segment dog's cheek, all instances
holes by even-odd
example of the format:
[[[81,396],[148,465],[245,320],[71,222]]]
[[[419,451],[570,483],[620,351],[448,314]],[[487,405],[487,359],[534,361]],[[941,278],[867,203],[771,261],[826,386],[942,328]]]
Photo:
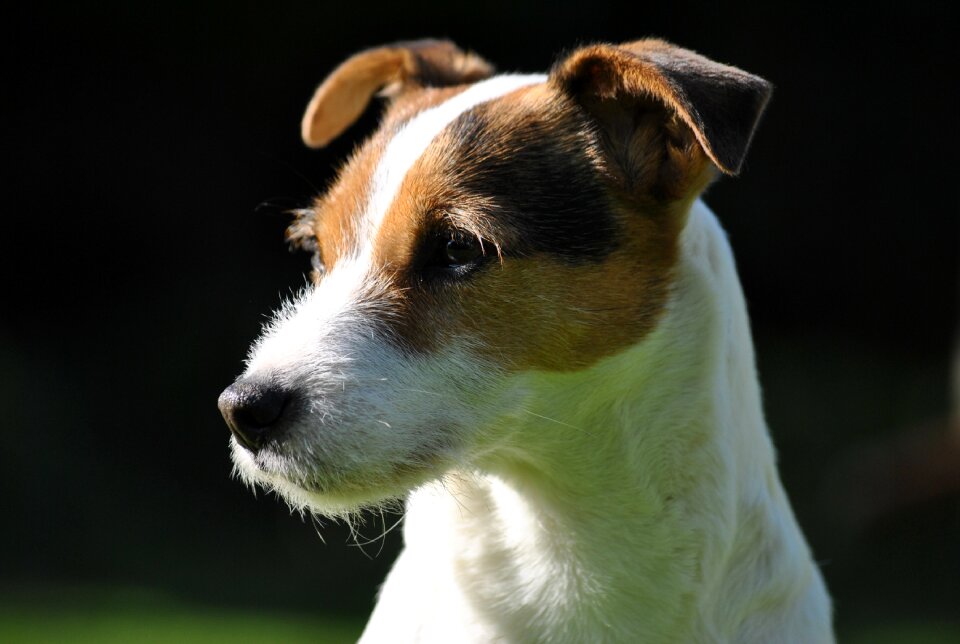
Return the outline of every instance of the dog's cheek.
[[[481,361],[496,363],[511,373],[534,370],[569,371],[587,368],[602,358],[613,355],[637,343],[654,328],[669,296],[674,256],[670,239],[659,249],[621,248],[602,263],[573,265],[548,256],[520,259],[509,259],[469,285],[458,302],[451,334],[472,339],[471,349]]]
[[[487,399],[495,386],[494,370],[456,343],[429,355],[416,355],[402,351],[385,339],[371,339],[365,350],[358,346],[346,348],[356,359],[343,367],[342,387],[330,387],[320,383],[324,398],[316,404],[314,416],[328,419],[324,424],[307,423],[301,428],[313,453],[326,454],[343,469],[368,477],[406,480],[415,473],[448,466],[471,448],[473,424],[483,420],[479,409],[480,401]]]

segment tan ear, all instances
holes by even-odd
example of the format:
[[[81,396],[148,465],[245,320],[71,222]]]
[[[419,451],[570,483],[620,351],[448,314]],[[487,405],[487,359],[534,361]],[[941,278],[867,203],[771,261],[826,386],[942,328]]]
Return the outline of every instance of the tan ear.
[[[651,102],[664,109],[663,117],[682,122],[711,161],[724,173],[735,174],[739,172],[755,129],[771,94],[772,86],[761,78],[733,67],[714,62],[698,54],[654,38],[616,46],[603,44],[580,48],[558,62],[551,71],[551,81],[575,99],[598,119],[607,136],[635,136],[629,129],[644,121],[636,111],[649,108]],[[620,119],[620,123],[603,122],[611,118]],[[673,148],[665,158],[669,159],[677,152]],[[676,131],[666,137],[676,136]]]
[[[493,67],[480,57],[461,50],[450,41],[420,40],[366,50],[351,57],[332,72],[317,89],[305,112],[302,122],[302,138],[307,145],[315,148],[325,146],[359,118],[375,93],[386,87],[401,91],[412,86],[444,86],[475,82],[493,74]]]

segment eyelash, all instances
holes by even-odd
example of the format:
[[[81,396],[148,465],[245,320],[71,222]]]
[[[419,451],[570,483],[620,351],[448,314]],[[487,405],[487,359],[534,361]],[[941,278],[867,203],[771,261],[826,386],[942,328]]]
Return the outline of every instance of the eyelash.
[[[459,278],[464,277],[481,266],[487,256],[482,240],[474,235],[463,231],[453,230],[446,230],[441,232],[430,239],[423,254],[424,258],[419,267],[420,273],[426,278]]]
[[[473,234],[458,230],[447,230],[436,235],[428,242],[429,246],[424,255],[425,259],[420,264],[418,271],[426,277],[462,278],[481,266],[488,257],[482,239]],[[319,251],[314,248],[310,258],[312,280],[317,281],[325,275],[326,269]]]

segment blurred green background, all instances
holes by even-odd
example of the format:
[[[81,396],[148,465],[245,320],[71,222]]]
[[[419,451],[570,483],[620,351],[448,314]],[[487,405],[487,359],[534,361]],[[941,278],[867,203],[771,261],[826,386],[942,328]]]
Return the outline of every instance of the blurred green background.
[[[852,642],[960,642],[960,452],[951,423],[950,358],[958,317],[958,199],[956,191],[956,38],[946,3],[913,2],[894,11],[703,2],[590,6],[585,3],[524,4],[493,1],[482,3],[98,3],[94,6],[33,3],[10,10],[2,28],[6,64],[3,139],[7,164],[1,253],[4,301],[0,324],[0,408],[4,409],[0,475],[0,641],[352,641],[400,544],[399,531],[360,549],[341,525],[303,521],[272,496],[253,495],[230,476],[226,429],[215,406],[218,394],[240,371],[242,358],[268,312],[301,281],[309,260],[286,253],[283,210],[303,204],[326,185],[338,160],[376,123],[376,109],[324,151],[306,151],[299,142],[300,115],[316,84],[343,58],[367,46],[425,36],[448,37],[508,70],[545,71],[560,52],[579,43],[660,36],[769,78],[777,88],[740,178],[720,180],[707,197],[732,237],[753,320],[765,402],[786,486],[835,599],[838,632]],[[373,516],[362,533],[373,540],[384,528]]]

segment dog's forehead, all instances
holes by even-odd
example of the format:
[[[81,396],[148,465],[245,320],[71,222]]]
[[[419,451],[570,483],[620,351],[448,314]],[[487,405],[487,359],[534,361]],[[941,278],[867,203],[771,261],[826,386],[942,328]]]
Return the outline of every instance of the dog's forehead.
[[[354,154],[343,167],[337,180],[328,192],[316,201],[314,231],[324,247],[327,261],[334,262],[341,256],[363,254],[379,235],[388,214],[393,210],[402,210],[409,216],[415,215],[407,202],[394,207],[398,197],[404,197],[402,187],[418,165],[427,165],[429,171],[436,170],[436,163],[420,163],[428,149],[439,147],[448,148],[440,153],[449,156],[452,138],[442,136],[461,118],[479,106],[496,101],[525,88],[543,83],[544,75],[501,75],[467,86],[419,91],[398,99],[387,113],[380,128]],[[422,188],[422,172],[415,182]]]
[[[403,125],[387,145],[382,158],[373,177],[371,199],[366,210],[366,222],[370,227],[370,236],[375,234],[394,200],[401,185],[410,170],[439,135],[459,117],[475,107],[519,89],[546,80],[542,75],[506,75],[497,76],[475,84],[438,105],[428,108]]]
[[[541,76],[506,76],[446,90],[421,89],[395,100],[376,131],[349,160],[333,187],[317,204],[314,217],[306,216],[290,230],[293,240],[315,235],[326,272],[310,296],[327,319],[348,318],[359,311],[406,351],[425,355],[456,342],[513,369],[575,369],[625,347],[650,329],[665,301],[675,246],[677,218],[642,214],[618,191],[601,129],[569,94]],[[486,254],[497,257],[463,279],[432,281],[425,272],[452,237],[471,234],[480,238]]]

